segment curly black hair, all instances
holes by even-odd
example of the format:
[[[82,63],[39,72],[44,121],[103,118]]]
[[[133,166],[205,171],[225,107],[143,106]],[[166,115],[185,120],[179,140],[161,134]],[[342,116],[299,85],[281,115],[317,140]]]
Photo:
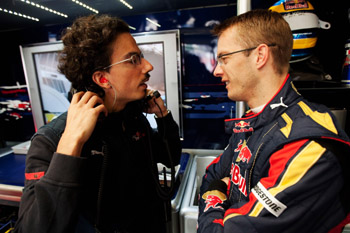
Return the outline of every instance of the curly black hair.
[[[129,33],[129,25],[122,20],[116,17],[112,17],[108,15],[89,15],[91,16],[80,17],[73,22],[72,26],[66,29],[62,37],[64,47],[60,54],[58,68],[61,73],[65,75],[68,80],[72,83],[72,87],[78,91],[93,91],[103,98],[104,94],[103,89],[93,82],[92,75],[95,71],[99,70],[109,65],[112,53],[112,44],[118,36],[123,33]]]

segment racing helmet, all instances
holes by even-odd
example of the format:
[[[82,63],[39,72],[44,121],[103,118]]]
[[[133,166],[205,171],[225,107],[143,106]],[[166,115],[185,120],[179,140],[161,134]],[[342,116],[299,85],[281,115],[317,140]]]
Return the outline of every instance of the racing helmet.
[[[317,41],[317,33],[318,29],[329,29],[331,25],[327,22],[320,20],[314,12],[314,8],[309,1],[305,0],[280,0],[268,9],[270,10],[279,12],[288,23],[292,31],[293,35],[293,48],[291,61],[309,57],[312,55],[312,50],[315,46]]]

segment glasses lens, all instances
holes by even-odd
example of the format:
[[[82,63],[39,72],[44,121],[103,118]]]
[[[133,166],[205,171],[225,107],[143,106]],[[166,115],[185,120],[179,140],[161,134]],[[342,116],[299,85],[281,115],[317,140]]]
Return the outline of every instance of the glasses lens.
[[[221,66],[223,65],[223,62],[222,57],[218,57],[217,60],[217,64]]]
[[[131,56],[131,61],[134,65],[138,65],[141,64],[141,58],[143,58],[143,54],[142,53],[140,54],[135,54]]]

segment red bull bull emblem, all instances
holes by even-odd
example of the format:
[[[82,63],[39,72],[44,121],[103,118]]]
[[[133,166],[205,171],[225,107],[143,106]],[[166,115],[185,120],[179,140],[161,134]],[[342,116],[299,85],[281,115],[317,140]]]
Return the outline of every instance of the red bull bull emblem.
[[[235,127],[233,128],[233,132],[235,133],[239,133],[252,132],[254,128],[250,127],[250,122],[240,121],[237,123],[235,123]]]
[[[236,160],[236,162],[240,162],[240,161],[244,162],[249,163],[249,161],[252,156],[252,154],[249,148],[246,144],[246,140],[243,141],[243,143],[241,139],[237,146],[237,148],[233,151],[235,152],[239,152],[238,156]]]
[[[203,194],[202,198],[205,199],[206,206],[204,210],[205,213],[209,208],[222,209],[224,208],[219,205],[220,204],[224,204],[222,203],[226,200],[226,196],[219,191],[215,190],[211,190],[213,191],[209,191],[204,194]]]

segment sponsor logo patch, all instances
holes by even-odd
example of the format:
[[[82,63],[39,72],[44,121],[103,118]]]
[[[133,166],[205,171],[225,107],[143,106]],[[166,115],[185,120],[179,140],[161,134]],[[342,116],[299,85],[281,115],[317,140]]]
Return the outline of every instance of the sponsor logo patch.
[[[285,10],[292,10],[303,9],[308,8],[308,5],[306,1],[304,0],[288,0],[283,3],[284,5]]]
[[[211,208],[218,209],[223,209],[223,207],[219,206],[219,204],[223,204],[223,202],[227,199],[225,195],[219,191],[217,190],[213,190],[211,191],[207,191],[207,192],[203,194],[202,198],[205,200],[206,206],[204,210],[204,212],[205,212]]]
[[[240,167],[236,164],[232,163],[231,166],[231,172],[230,170],[231,178],[231,182],[237,186],[241,193],[247,196],[246,184],[246,180],[240,173]]]
[[[233,151],[235,152],[239,152],[238,156],[236,160],[236,162],[238,162],[240,161],[248,163],[250,159],[252,156],[252,154],[249,148],[246,144],[246,140],[239,140],[241,141],[237,144],[237,148]]]
[[[264,207],[264,208],[272,214],[277,217],[279,217],[287,207],[273,196],[263,185],[259,182],[252,190],[253,193],[258,200]]]
[[[250,126],[250,122],[240,121],[237,123],[235,123],[235,125],[233,129],[234,134],[235,133],[239,133],[252,132],[253,130],[254,129]]]

